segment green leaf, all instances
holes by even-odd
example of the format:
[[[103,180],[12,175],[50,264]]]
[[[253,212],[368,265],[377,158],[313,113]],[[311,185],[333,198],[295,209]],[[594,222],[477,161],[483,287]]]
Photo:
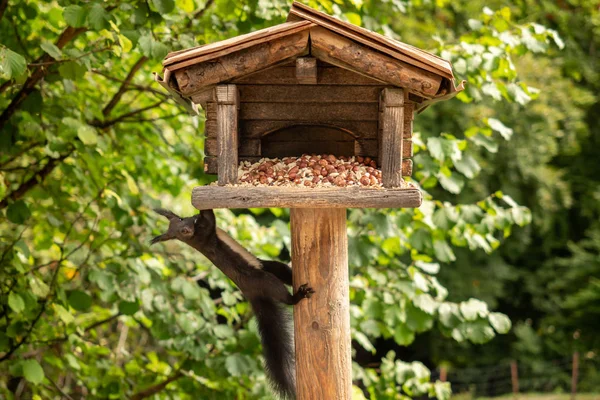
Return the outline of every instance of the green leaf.
[[[451,303],[442,303],[438,309],[438,313],[440,322],[445,326],[449,328],[454,328],[458,326],[461,322],[460,314],[458,305]]]
[[[165,44],[158,42],[155,41],[153,44],[152,51],[152,56],[154,59],[161,60],[168,54],[168,48]]]
[[[361,331],[368,335],[376,338],[381,336],[381,331],[379,327],[378,322],[374,320],[366,320],[361,323],[360,326]]]
[[[121,301],[118,306],[119,312],[124,315],[132,315],[136,313],[139,309],[140,307],[138,302],[135,302]]]
[[[41,45],[41,48],[52,57],[57,60],[60,60],[62,57],[62,53],[60,49],[52,43],[48,41],[44,41]]]
[[[194,0],[176,0],[176,2],[177,8],[182,10],[187,13],[192,13],[195,9],[195,7]]]
[[[44,372],[40,364],[34,359],[29,359],[22,362],[22,369],[24,378],[31,383],[35,385],[42,383],[45,377]]]
[[[110,17],[110,16],[103,7],[100,3],[95,3],[90,9],[88,17],[88,20],[91,28],[95,30],[99,30],[106,29],[109,25],[107,21]]]
[[[488,118],[487,122],[490,127],[491,128],[495,131],[499,132],[504,139],[508,140],[512,137],[513,131],[512,129],[507,127],[500,121],[496,119],[492,118]]]
[[[84,312],[89,310],[92,304],[92,298],[87,293],[78,290],[74,290],[69,294],[68,299],[69,304],[76,310]]]
[[[247,356],[239,354],[234,354],[228,356],[225,361],[225,365],[228,372],[231,376],[242,376],[247,374],[251,370],[252,366],[251,360]]]
[[[55,311],[60,319],[67,325],[73,322],[74,320],[74,316],[66,309],[62,306],[58,304],[54,303],[53,306]]]
[[[49,289],[48,285],[38,278],[36,277],[31,277],[29,281],[30,287],[34,295],[40,298],[44,298],[48,295],[49,291]]]
[[[173,0],[152,0],[152,3],[157,10],[160,14],[167,14],[171,12],[174,8],[175,4]]]
[[[214,333],[218,338],[225,339],[230,337],[234,333],[232,328],[231,327],[227,325],[220,324],[214,327]]]
[[[375,354],[376,350],[372,343],[371,342],[366,335],[361,332],[354,332],[353,336],[356,341],[366,350],[374,354]]]
[[[486,303],[477,299],[472,298],[465,302],[461,302],[459,307],[462,314],[467,321],[475,321],[480,317],[484,318],[488,316],[489,313],[488,308]]]
[[[77,135],[82,142],[86,145],[95,145],[97,144],[98,136],[95,129],[88,125],[85,125],[83,123],[79,129],[78,128]]]
[[[84,77],[87,70],[85,66],[73,61],[69,61],[71,62],[66,62],[60,65],[58,69],[60,74],[63,78],[73,80],[77,80]]]
[[[437,308],[438,304],[433,298],[430,294],[425,293],[419,295],[414,299],[413,304],[418,308],[424,311],[428,314],[433,315]]]
[[[63,13],[63,17],[66,23],[71,26],[77,28],[85,26],[86,16],[86,12],[84,8],[80,6],[76,5],[70,5],[64,9]]]
[[[10,79],[18,77],[24,74],[27,68],[27,63],[24,57],[17,53],[7,48],[3,48],[0,52],[0,57],[1,61],[0,66],[2,74],[5,79]]]
[[[7,207],[7,217],[9,221],[18,224],[22,224],[32,215],[26,203],[22,200],[18,200]]]
[[[489,317],[489,321],[493,328],[500,334],[505,334],[509,332],[511,328],[511,322],[509,318],[505,315],[501,313],[490,313]]]
[[[463,329],[463,335],[472,342],[476,344],[482,344],[487,342],[494,338],[495,334],[494,330],[483,321],[472,323],[467,323]]]
[[[118,36],[119,43],[122,48],[123,52],[128,53],[126,52],[130,52],[133,46],[131,40],[125,36],[120,34]]]
[[[463,156],[461,159],[454,162],[454,165],[457,170],[469,179],[473,179],[476,175],[477,176],[481,169],[480,165],[477,162],[470,154],[463,154]]]
[[[394,327],[394,339],[396,343],[402,346],[408,346],[414,341],[415,337],[415,332],[408,328],[408,326],[404,324],[399,324]]]
[[[441,186],[450,193],[457,194],[461,192],[463,188],[465,183],[464,179],[457,174],[451,174],[449,177],[443,174],[438,174],[437,177]]]
[[[442,262],[451,262],[457,260],[451,248],[445,240],[434,240],[433,245],[435,257]]]
[[[8,304],[12,310],[16,313],[20,314],[24,310],[25,306],[25,304],[23,299],[17,292],[16,294],[14,291],[9,294],[8,299]]]

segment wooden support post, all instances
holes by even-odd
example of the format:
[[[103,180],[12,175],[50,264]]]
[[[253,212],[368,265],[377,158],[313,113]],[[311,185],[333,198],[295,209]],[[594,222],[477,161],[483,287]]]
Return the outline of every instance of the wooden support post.
[[[518,397],[519,390],[518,373],[518,369],[517,362],[513,360],[512,362],[511,360],[511,378],[513,394],[514,398],[517,399]]]
[[[446,382],[447,380],[447,369],[445,366],[441,366],[440,369],[440,381],[442,382]]]
[[[349,400],[351,396],[351,340],[349,310],[349,290],[346,217],[346,209],[310,208],[306,209],[291,209],[292,263],[294,289],[307,282],[316,292],[310,299],[304,300],[294,307],[297,396],[298,400],[320,399],[335,400]]]
[[[237,184],[238,164],[238,120],[239,98],[236,85],[218,85],[215,90],[217,114],[217,140],[218,162],[218,185]]]
[[[575,400],[576,399],[577,387],[578,378],[579,362],[579,354],[580,353],[576,352],[573,354],[572,363],[572,378],[571,382],[572,386],[571,391],[571,400]]]
[[[404,91],[401,89],[394,89],[386,88],[382,90],[380,103],[381,119],[380,123],[382,124],[379,151],[379,162],[382,172],[383,187],[399,187],[403,181],[402,175],[403,134],[404,128]]]
[[[296,79],[299,84],[306,84],[317,85],[317,60],[312,57],[304,57],[296,59]]]

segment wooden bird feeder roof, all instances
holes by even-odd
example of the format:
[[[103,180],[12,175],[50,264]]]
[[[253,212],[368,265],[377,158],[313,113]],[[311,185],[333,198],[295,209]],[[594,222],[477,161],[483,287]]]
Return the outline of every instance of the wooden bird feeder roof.
[[[333,208],[338,207],[418,207],[423,199],[420,191],[402,180],[412,174],[412,121],[415,114],[435,102],[452,98],[464,88],[463,83],[456,85],[450,62],[428,52],[327,15],[295,1],[285,23],[215,43],[169,53],[163,62],[164,77],[155,76],[156,81],[168,90],[179,103],[195,111],[198,104],[205,110],[205,172],[219,175],[219,186],[210,185],[193,189],[192,203],[196,208],[303,207]],[[381,166],[383,188],[353,187],[320,187],[311,188],[237,185],[239,161],[257,162],[260,158],[298,156],[303,153],[331,154],[369,157]]]
[[[164,79],[157,77],[159,83],[187,99],[220,83],[229,82],[235,79],[282,63],[301,56],[309,54],[321,60],[375,79],[393,86],[402,87],[413,93],[418,101],[417,111],[423,109],[433,102],[450,99],[465,88],[463,82],[456,86],[450,62],[426,51],[338,19],[298,2],[294,2],[285,23],[214,43],[169,53],[163,61]],[[212,73],[199,83],[196,79],[187,80],[200,66],[204,70],[219,58],[241,52],[248,55],[243,68],[221,73]],[[283,45],[277,40],[299,34],[299,40],[290,48],[275,59],[267,60],[263,56],[264,47]],[[337,46],[328,44],[333,41],[338,41],[341,46],[355,45],[349,50],[354,52],[354,58],[336,51]],[[396,67],[387,72],[372,65],[391,63]],[[361,57],[371,58],[369,63],[359,62]],[[178,76],[175,83],[172,79],[174,75]],[[254,68],[249,68],[251,63],[255,64]],[[420,78],[417,82],[414,75]]]

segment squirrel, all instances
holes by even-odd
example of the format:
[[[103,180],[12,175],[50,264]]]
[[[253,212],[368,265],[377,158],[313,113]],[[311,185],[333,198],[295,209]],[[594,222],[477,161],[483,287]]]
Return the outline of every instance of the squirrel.
[[[170,211],[163,209],[154,210],[169,220],[169,226],[167,232],[152,239],[151,244],[174,239],[179,240],[200,252],[236,284],[250,304],[256,316],[265,360],[265,370],[274,391],[283,399],[296,399],[295,358],[289,314],[282,305],[294,305],[305,298],[309,298],[316,292],[306,284],[301,285],[295,294],[291,295],[285,285],[292,286],[292,272],[289,266],[281,262],[258,259],[233,239],[224,231],[216,226],[216,220],[213,210],[204,210],[192,217],[182,218]]]

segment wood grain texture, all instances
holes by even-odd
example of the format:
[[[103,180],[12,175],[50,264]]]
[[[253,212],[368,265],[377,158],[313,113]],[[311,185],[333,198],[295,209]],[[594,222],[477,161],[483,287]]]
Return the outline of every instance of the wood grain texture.
[[[442,77],[433,73],[419,69],[385,55],[321,27],[310,28],[311,46],[311,53],[316,57],[339,67],[355,71],[388,83],[392,85],[405,88],[410,91],[430,99],[435,96],[441,84]]]
[[[288,16],[288,21],[294,21],[303,20],[312,22],[327,28],[342,35],[374,48],[390,55],[398,59],[427,70],[444,76],[450,79],[453,79],[452,69],[449,61],[443,59],[435,55],[401,42],[344,21],[319,11],[299,2],[295,1]]]
[[[318,65],[317,70],[317,85],[369,85],[384,86],[385,82],[377,80],[373,78],[362,75],[352,71],[328,64],[325,66]],[[242,84],[265,85],[297,85],[295,64],[291,66],[280,66],[262,70],[244,77],[234,79],[231,83]]]
[[[242,103],[240,110],[240,119],[245,120],[273,120],[296,121],[304,121],[326,123],[331,123],[335,121],[378,121],[378,105],[374,103],[362,104],[364,103],[331,103],[326,105],[311,103],[306,104],[284,103]]]
[[[238,110],[239,100],[236,85],[218,85],[216,89],[217,125],[217,138],[218,182],[220,185],[233,184],[237,183],[238,157]]]
[[[382,86],[364,85],[349,85],[345,86],[335,85],[299,85],[295,86],[285,85],[238,85],[240,96],[240,102],[245,103],[332,103],[377,103]]]
[[[240,138],[238,146],[238,157],[243,156],[261,156],[261,141],[258,139],[250,139]],[[217,141],[216,137],[210,137],[205,139],[205,154],[209,156],[218,156],[218,148]]]
[[[243,49],[265,41],[269,41],[279,37],[291,34],[301,30],[308,29],[312,24],[307,21],[288,23],[281,24],[256,31],[217,42],[185,50],[169,53],[163,62],[164,66],[173,65],[168,69],[175,70],[190,65],[196,63],[201,62]]]
[[[346,209],[309,208],[309,209],[291,209],[291,230],[293,277],[294,290],[306,283],[317,292],[309,299],[305,299],[294,306],[294,328],[296,363],[297,400],[321,399],[336,400],[347,400],[351,399],[352,379],[351,354],[351,339],[349,305],[348,246],[346,228]]]
[[[240,132],[243,137],[254,138],[259,138],[277,130],[294,126],[314,126],[315,122],[305,121],[301,121],[257,120],[245,121],[240,128]],[[377,137],[377,121],[333,121],[328,123],[319,123],[319,126],[323,126],[341,129],[349,133],[356,138],[363,138],[368,139]]]
[[[184,96],[190,96],[203,90],[204,87],[225,81],[261,70],[287,59],[300,56],[308,53],[308,30],[300,32],[265,43],[261,43],[256,45],[215,59],[210,61],[194,65],[175,71],[175,78],[181,92]]]
[[[412,188],[403,189],[397,188],[389,189],[357,188],[307,188],[285,187],[221,186],[208,185],[194,188],[192,194],[192,205],[198,209],[229,208],[267,208],[271,207],[292,208],[415,208],[420,206],[422,201],[422,194],[418,189]]]
[[[209,156],[204,157],[204,169],[205,173],[210,174],[217,174],[218,168],[217,157]],[[402,162],[402,176],[411,176],[413,168],[413,163],[411,159],[404,159]],[[239,156],[239,161],[249,161],[254,163],[258,161],[263,157],[243,156]],[[288,156],[297,156],[300,154],[288,154]],[[375,160],[379,163],[378,159]]]
[[[382,90],[381,109],[383,114],[380,152],[379,157],[379,162],[382,173],[382,179],[384,187],[397,187],[401,185],[403,181],[402,176],[403,133],[404,121],[404,91],[401,89],[386,89]]]
[[[317,84],[317,60],[312,57],[303,57],[296,60],[296,79],[299,84],[313,85]]]

